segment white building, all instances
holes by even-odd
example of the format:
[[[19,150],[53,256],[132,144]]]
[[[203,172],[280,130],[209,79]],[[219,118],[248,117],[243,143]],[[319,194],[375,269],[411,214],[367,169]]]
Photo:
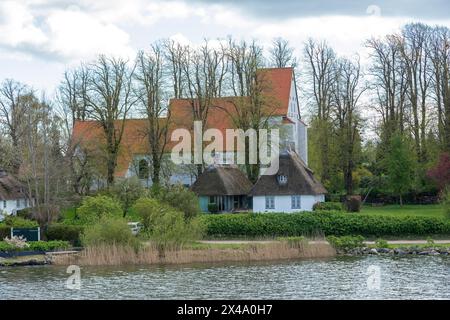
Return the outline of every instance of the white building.
[[[250,194],[253,198],[253,212],[283,212],[312,211],[314,203],[325,201],[326,190],[321,183],[316,180],[312,172],[306,165],[302,159],[293,151],[285,151],[280,153],[279,169],[276,175],[262,175],[258,180],[250,192]]]
[[[0,169],[0,220],[4,220],[3,219],[5,215],[15,215],[17,211],[31,206],[31,202],[26,192],[25,186],[13,176],[9,174],[4,170]]]

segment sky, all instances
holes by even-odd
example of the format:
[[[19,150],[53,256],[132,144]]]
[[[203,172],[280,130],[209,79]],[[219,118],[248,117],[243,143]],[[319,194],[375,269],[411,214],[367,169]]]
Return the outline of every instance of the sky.
[[[153,0],[0,0],[0,80],[11,78],[28,84],[51,95],[62,78],[64,70],[94,59],[99,54],[105,54],[133,59],[137,51],[148,49],[151,43],[162,38],[171,38],[184,43],[199,43],[206,39],[221,39],[231,35],[237,39],[257,40],[268,47],[274,37],[282,37],[290,41],[295,48],[297,56],[301,56],[304,41],[311,37],[328,41],[339,54],[350,56],[358,54],[364,62],[368,53],[363,44],[365,39],[382,36],[399,30],[404,23],[419,21],[433,25],[438,24],[450,27],[450,1],[444,0],[419,1],[415,0],[337,0],[333,1],[315,0],[288,0],[284,1],[254,0],[185,0],[167,1]]]

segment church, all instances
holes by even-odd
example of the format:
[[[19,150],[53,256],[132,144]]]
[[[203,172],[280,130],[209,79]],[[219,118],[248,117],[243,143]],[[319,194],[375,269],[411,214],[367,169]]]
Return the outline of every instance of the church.
[[[325,189],[313,177],[312,172],[308,167],[307,128],[301,116],[294,69],[290,67],[284,68],[266,68],[257,70],[267,83],[262,93],[270,108],[269,119],[271,127],[279,128],[282,133],[280,137],[280,151],[289,153],[289,159],[294,159],[295,164],[284,165],[284,170],[291,167],[296,168],[301,167],[300,171],[292,171],[287,184],[292,195],[285,194],[285,196],[299,196],[309,191],[312,199],[304,200],[306,204],[302,206],[300,198],[284,200],[280,198],[282,194],[271,194],[267,187],[267,182],[262,176],[253,188],[247,195],[240,194],[236,201],[238,205],[246,204],[247,207],[258,205],[257,211],[261,212],[278,210],[289,211],[304,209],[311,210],[313,202],[324,201]],[[125,124],[115,177],[122,178],[137,176],[145,186],[151,186],[152,182],[148,174],[150,165],[147,139],[143,133],[147,124],[146,119],[128,119]],[[225,130],[235,128],[231,116],[236,107],[234,101],[237,97],[220,97],[212,99],[206,121],[206,127],[220,130],[226,136]],[[169,105],[172,124],[168,134],[175,128],[185,128],[192,131],[193,118],[192,109],[189,99],[171,99]],[[73,140],[82,145],[96,147],[102,138],[102,130],[95,121],[77,121],[74,125]],[[192,186],[198,178],[205,181],[209,180],[197,176],[197,172],[188,166],[169,165],[163,174],[171,184],[182,184],[188,187]],[[228,150],[226,143],[221,150],[215,150],[216,166],[228,166],[236,156],[237,149]],[[304,187],[297,190],[292,190],[291,185],[294,181],[304,180],[310,177],[311,181],[299,184],[307,184],[311,187]],[[166,162],[170,162],[170,152],[175,143],[168,138]],[[234,211],[230,201],[221,206],[225,212]],[[286,210],[285,200],[294,204],[290,210]],[[244,201],[243,196],[253,197],[254,201]],[[208,195],[212,199],[221,199],[219,195]],[[264,206],[259,206],[260,201],[264,201]],[[204,200],[201,207],[206,208]],[[257,198],[264,196],[264,200]]]

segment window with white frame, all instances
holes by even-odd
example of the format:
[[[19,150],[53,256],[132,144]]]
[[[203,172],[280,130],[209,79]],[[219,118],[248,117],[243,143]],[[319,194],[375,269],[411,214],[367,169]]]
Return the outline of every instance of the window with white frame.
[[[5,199],[3,202],[3,207],[5,210],[7,206],[7,202]]]
[[[17,199],[16,202],[16,207],[19,208],[20,208],[20,199]]]
[[[265,208],[268,209],[274,209],[275,207],[275,205],[274,196],[266,196],[265,199]]]
[[[299,195],[293,195],[295,196],[291,196],[291,208],[294,209],[301,209],[301,196]]]

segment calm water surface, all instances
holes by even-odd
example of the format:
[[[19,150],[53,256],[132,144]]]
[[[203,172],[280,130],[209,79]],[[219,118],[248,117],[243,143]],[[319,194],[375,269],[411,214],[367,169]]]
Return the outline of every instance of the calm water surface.
[[[341,257],[328,260],[309,260],[269,263],[202,265],[195,265],[156,267],[143,266],[129,267],[82,267],[81,272],[81,290],[66,289],[67,272],[65,267],[47,266],[0,268],[0,299],[450,299],[450,257],[392,257],[366,256],[364,257]],[[368,289],[367,280],[370,273],[367,269],[380,271],[380,286]]]

